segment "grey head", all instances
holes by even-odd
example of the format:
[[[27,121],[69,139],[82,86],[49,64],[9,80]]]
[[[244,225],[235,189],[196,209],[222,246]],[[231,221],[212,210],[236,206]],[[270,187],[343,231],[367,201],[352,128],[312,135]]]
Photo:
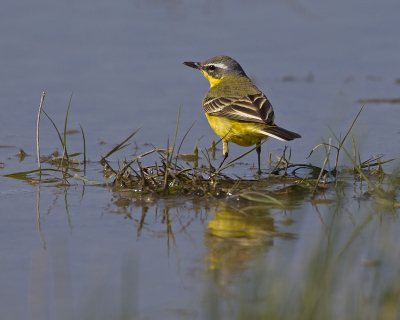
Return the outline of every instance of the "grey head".
[[[231,75],[247,76],[242,68],[239,63],[235,60],[227,56],[220,55],[212,58],[204,62],[184,62],[184,64],[190,67],[197,69],[206,74],[216,79],[220,79],[225,77]]]

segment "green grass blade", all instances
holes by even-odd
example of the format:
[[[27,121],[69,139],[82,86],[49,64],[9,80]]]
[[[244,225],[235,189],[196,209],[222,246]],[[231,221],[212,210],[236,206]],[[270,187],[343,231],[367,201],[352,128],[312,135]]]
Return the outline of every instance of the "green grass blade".
[[[369,166],[371,167],[380,165],[385,164],[392,161],[396,160],[397,159],[388,159],[390,160],[381,161],[378,163],[379,162],[371,163],[370,162],[366,164],[362,163],[364,164],[361,164],[362,169],[363,168],[367,168]]]
[[[71,157],[75,157],[82,154],[82,152],[77,153],[71,154],[69,156],[71,159]]]
[[[3,176],[3,177],[7,177],[12,178],[15,176],[21,175],[25,175],[38,172],[47,171],[61,172],[64,173],[64,171],[55,169],[36,169],[36,170],[21,172],[12,173],[4,175]]]
[[[176,141],[178,130],[180,118],[181,106],[181,101],[179,105],[178,117],[176,127],[174,138],[172,149],[171,156],[169,160],[168,159],[169,164],[172,160],[172,159],[174,152]]]
[[[127,146],[128,145],[122,146],[122,145],[130,139],[139,131],[142,126],[139,127],[139,128],[130,135],[123,141],[120,143],[103,157],[105,158],[103,159],[107,158],[114,153]]]
[[[42,107],[42,111],[47,117],[51,122],[53,125],[58,135],[60,141],[62,145],[62,149],[64,150],[64,143],[62,138],[57,127],[53,121],[45,111]]]
[[[184,136],[179,146],[177,151],[177,155],[179,155],[180,150],[185,139],[188,134],[194,125],[196,121],[193,122],[193,123],[187,131]],[[177,164],[178,157],[176,159],[175,166],[176,168]],[[196,146],[197,148],[197,144],[196,142]]]
[[[326,152],[326,157],[324,161],[323,166],[321,168],[318,178],[316,182],[315,187],[312,193],[312,197],[314,197],[314,195],[318,187],[318,185],[324,171],[326,165],[329,161],[329,157],[331,148],[331,137],[329,140],[329,147],[327,151]]]
[[[84,157],[84,163],[86,163],[86,148],[85,137],[83,129],[81,125],[80,126],[82,134],[83,141],[84,153],[83,151]]]
[[[350,127],[348,131],[342,141],[341,140],[341,143],[339,139],[339,144],[340,142],[339,150],[340,148],[343,144],[345,141],[347,137],[351,131],[355,123],[362,111],[365,105],[365,103],[364,103],[360,110],[353,121],[353,122]],[[335,138],[337,139],[336,136]]]
[[[100,185],[101,183],[95,181],[91,181],[85,178],[80,176],[77,174],[76,174],[72,177],[78,179],[79,179],[86,182],[97,185]]]
[[[63,148],[64,146],[63,153],[63,159],[64,157],[68,159],[68,156],[66,144],[67,126],[68,119],[70,106],[71,104],[73,94],[72,92],[69,103],[67,110],[66,116],[65,118],[64,133]]]

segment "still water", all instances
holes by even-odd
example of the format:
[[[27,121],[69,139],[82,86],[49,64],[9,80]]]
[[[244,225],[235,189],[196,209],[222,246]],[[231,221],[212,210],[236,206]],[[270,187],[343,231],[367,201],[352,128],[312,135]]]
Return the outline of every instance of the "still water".
[[[203,61],[217,55],[228,55],[237,60],[257,86],[266,94],[274,107],[277,125],[302,134],[302,138],[289,143],[292,162],[322,165],[326,153],[321,147],[307,160],[306,158],[316,145],[333,137],[328,126],[338,135],[346,133],[361,106],[360,99],[396,99],[400,98],[399,69],[400,62],[399,1],[334,2],[302,1],[101,1],[39,1],[3,2],[0,12],[1,69],[0,88],[0,148],[1,174],[36,169],[36,118],[42,91],[46,92],[43,108],[62,129],[69,100],[73,93],[67,128],[85,131],[87,157],[92,159],[86,170],[87,179],[104,182],[98,159],[143,124],[134,139],[139,149],[129,146],[112,157],[111,164],[118,168],[118,159],[143,153],[155,147],[165,148],[172,143],[180,103],[182,107],[177,141],[181,141],[188,128],[196,121],[182,145],[181,153],[191,153],[197,140],[203,150],[218,138],[210,129],[200,104],[208,88],[207,80],[199,73],[183,65],[182,61]],[[342,202],[313,202],[309,193],[302,194],[293,207],[283,209],[263,207],[229,198],[219,199],[209,196],[172,199],[146,197],[140,198],[72,180],[70,185],[40,184],[0,177],[1,218],[0,309],[2,319],[74,319],[95,318],[192,319],[217,318],[218,312],[231,319],[240,305],[234,301],[256,277],[257,264],[266,265],[270,275],[281,270],[280,266],[307,265],[309,248],[322,247],[334,255],[346,257],[340,267],[345,269],[352,262],[348,278],[339,278],[343,282],[360,280],[365,291],[373,274],[389,279],[398,266],[382,247],[396,254],[394,244],[399,238],[398,209],[376,208],[373,200],[361,194],[358,185],[346,184]],[[352,131],[362,160],[385,153],[385,159],[399,158],[399,104],[367,103]],[[40,129],[41,154],[48,155],[61,146],[51,122],[42,114]],[[250,167],[257,159],[253,152],[243,159],[247,165],[231,167],[229,173],[252,178]],[[268,169],[267,152],[281,154],[285,144],[271,140],[263,146],[263,168]],[[83,152],[82,140],[79,134],[67,135],[68,152]],[[20,163],[16,155],[20,147],[30,155]],[[245,149],[231,145],[230,156],[239,156]],[[379,267],[368,269],[362,261],[382,261]],[[302,278],[302,267],[288,272],[297,280]],[[157,154],[143,160],[148,166],[158,159]],[[320,198],[338,197],[332,189]],[[393,162],[384,168],[390,173],[398,165]],[[341,153],[340,164],[349,164],[349,160]],[[332,238],[337,239],[335,249],[331,247]],[[353,150],[350,137],[346,148]],[[221,159],[217,153],[216,166]]]

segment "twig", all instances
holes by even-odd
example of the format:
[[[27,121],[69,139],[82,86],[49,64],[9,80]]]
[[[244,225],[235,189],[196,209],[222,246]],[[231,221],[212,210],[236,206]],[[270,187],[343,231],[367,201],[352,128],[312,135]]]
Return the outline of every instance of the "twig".
[[[38,115],[37,122],[37,151],[38,163],[39,171],[41,168],[40,157],[39,140],[39,130],[40,116],[43,103],[45,96],[45,92],[43,92],[41,99]]]

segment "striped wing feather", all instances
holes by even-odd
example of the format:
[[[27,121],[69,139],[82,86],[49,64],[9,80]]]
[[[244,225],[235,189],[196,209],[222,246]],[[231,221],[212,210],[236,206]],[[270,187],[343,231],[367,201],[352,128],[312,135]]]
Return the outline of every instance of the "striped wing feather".
[[[274,121],[274,114],[272,106],[266,97],[262,92],[258,94],[245,96],[240,98],[236,97],[226,97],[206,99],[203,108],[206,114],[238,120],[250,122],[263,123],[273,125]]]

